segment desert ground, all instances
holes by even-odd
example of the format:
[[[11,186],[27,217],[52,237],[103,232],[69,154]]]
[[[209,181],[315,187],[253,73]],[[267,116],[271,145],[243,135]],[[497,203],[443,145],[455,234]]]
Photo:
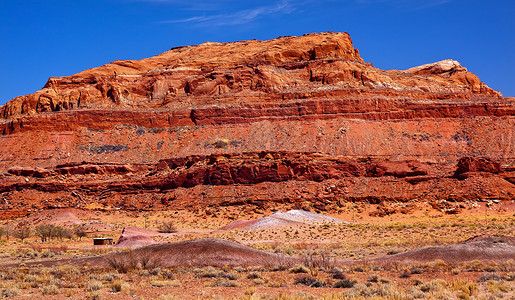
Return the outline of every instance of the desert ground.
[[[513,201],[497,202],[470,202],[457,213],[448,213],[423,203],[409,209],[388,214],[377,214],[378,205],[350,203],[337,212],[323,214],[284,207],[252,214],[240,213],[238,207],[219,207],[204,211],[153,211],[139,212],[105,208],[88,210],[68,209],[44,210],[16,220],[3,220],[0,253],[0,291],[3,298],[26,299],[208,299],[515,299],[515,205]],[[45,243],[41,238],[42,225],[60,229],[66,234],[51,234]],[[93,246],[93,238],[113,238],[115,245]],[[20,239],[19,228],[30,229],[28,237]]]

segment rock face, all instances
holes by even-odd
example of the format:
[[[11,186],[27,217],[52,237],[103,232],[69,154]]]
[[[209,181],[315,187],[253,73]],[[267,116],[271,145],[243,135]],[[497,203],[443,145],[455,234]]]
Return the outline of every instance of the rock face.
[[[382,71],[363,61],[347,33],[322,33],[264,41],[255,40],[222,44],[212,43],[175,48],[156,56],[138,61],[118,61],[67,77],[50,78],[43,89],[33,94],[15,98],[0,108],[0,208],[5,218],[26,214],[28,210],[49,207],[83,206],[90,202],[135,209],[150,209],[163,207],[204,209],[208,206],[241,205],[250,209],[272,207],[279,203],[288,207],[321,210],[337,209],[346,201],[424,201],[514,198],[515,101],[491,89],[456,61],[446,60],[405,70]]]

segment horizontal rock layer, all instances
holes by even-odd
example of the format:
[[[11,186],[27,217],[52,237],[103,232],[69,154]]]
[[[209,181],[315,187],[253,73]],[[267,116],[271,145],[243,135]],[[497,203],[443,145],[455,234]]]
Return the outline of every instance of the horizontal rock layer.
[[[264,208],[276,205],[308,209],[338,209],[346,201],[366,201],[375,203],[389,201],[430,201],[507,200],[514,199],[515,99],[502,97],[454,60],[446,60],[404,70],[380,70],[363,61],[347,33],[322,33],[264,41],[247,41],[223,44],[211,43],[175,48],[157,56],[137,61],[118,61],[67,77],[50,78],[43,89],[33,94],[15,98],[0,108],[0,205],[5,219],[42,208],[71,206],[86,207],[92,203],[110,207],[148,209],[165,207],[199,209],[222,204]]]
[[[334,157],[313,153],[275,152],[254,153],[199,155],[161,160],[156,164],[123,165],[115,164],[80,163],[60,165],[53,169],[12,167],[1,180],[0,192],[3,196],[0,206],[4,212],[1,216],[10,215],[11,211],[29,211],[39,209],[72,206],[85,208],[94,203],[104,207],[114,207],[137,210],[170,208],[175,209],[185,209],[216,207],[222,205],[238,205],[248,210],[272,207],[278,203],[291,207],[336,211],[347,201],[362,201],[373,203],[388,201],[410,202],[414,200],[435,203],[444,199],[452,202],[470,200],[511,200],[515,195],[513,180],[515,169],[504,168],[497,162],[484,158],[463,157],[453,171],[438,164],[415,161],[395,161],[369,157]]]

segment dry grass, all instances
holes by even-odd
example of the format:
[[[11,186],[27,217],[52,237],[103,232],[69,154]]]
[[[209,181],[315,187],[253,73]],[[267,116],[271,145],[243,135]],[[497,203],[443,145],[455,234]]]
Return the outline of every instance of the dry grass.
[[[405,218],[402,222],[383,220],[384,224],[374,222],[325,226],[306,226],[256,231],[230,231],[211,234],[204,229],[216,229],[229,221],[221,219],[212,219],[208,222],[195,221],[194,215],[171,212],[154,212],[144,219],[135,217],[120,218],[115,225],[120,231],[123,225],[147,226],[151,229],[158,229],[159,225],[172,217],[180,232],[198,230],[196,234],[180,234],[159,240],[173,242],[202,237],[218,237],[243,243],[256,248],[286,255],[295,255],[301,258],[301,267],[287,264],[285,260],[281,266],[218,268],[213,267],[164,269],[159,267],[159,262],[137,251],[114,252],[109,248],[91,249],[91,242],[85,239],[59,242],[55,245],[41,243],[36,238],[27,238],[23,243],[17,239],[3,240],[0,250],[0,263],[23,263],[17,267],[0,269],[0,297],[51,297],[57,293],[71,298],[104,299],[114,294],[129,298],[181,299],[185,297],[184,291],[189,291],[186,296],[197,297],[201,291],[203,297],[214,298],[218,296],[235,299],[468,299],[508,298],[514,293],[515,263],[511,261],[492,263],[480,260],[463,263],[449,263],[439,260],[426,263],[409,265],[395,264],[384,266],[375,265],[366,260],[354,265],[340,265],[334,258],[353,260],[380,256],[397,251],[404,251],[421,247],[454,243],[479,235],[509,235],[515,232],[515,219],[513,215],[491,216],[485,221],[484,216],[453,216]],[[66,265],[55,267],[36,266],[29,263],[38,260],[70,258],[105,254],[110,268]],[[302,273],[289,272],[297,267]]]
[[[252,299],[252,297],[262,297],[261,287],[274,287],[274,293],[269,296],[273,299],[310,299],[309,297],[325,299],[403,299],[451,298],[456,299],[479,299],[487,297],[507,297],[513,293],[513,270],[492,273],[480,271],[464,271],[457,275],[445,270],[433,273],[428,266],[421,275],[417,270],[410,278],[400,279],[398,268],[394,266],[376,266],[369,264],[360,267],[339,266],[333,270],[320,269],[314,276],[307,267],[297,266],[293,268],[309,273],[296,273],[289,270],[278,271],[274,268],[264,267],[240,268],[217,268],[213,267],[168,269],[152,268],[146,269],[136,268],[124,273],[113,272],[111,268],[76,267],[70,264],[56,267],[20,267],[0,270],[0,290],[3,298],[29,294],[47,296],[62,294],[77,298],[104,298],[113,293],[149,298],[157,298],[162,295],[184,298],[171,288],[178,287],[194,291],[202,288],[206,294],[214,297],[221,287],[227,297],[237,299]],[[423,269],[425,266],[405,266],[406,270]],[[337,288],[341,291],[335,294],[333,288]],[[447,278],[431,279],[434,276]]]
[[[121,273],[126,273],[130,271],[140,269],[149,270],[154,269],[160,266],[160,261],[158,257],[153,256],[146,252],[142,251],[129,250],[124,252],[110,254],[104,257],[110,267],[117,271]]]

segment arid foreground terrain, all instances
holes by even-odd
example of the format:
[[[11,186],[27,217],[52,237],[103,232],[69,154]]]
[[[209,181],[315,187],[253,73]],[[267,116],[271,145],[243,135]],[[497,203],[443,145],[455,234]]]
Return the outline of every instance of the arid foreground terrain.
[[[298,299],[318,298],[339,299],[513,299],[515,270],[515,101],[488,87],[458,62],[450,59],[404,70],[380,70],[362,59],[347,33],[330,32],[264,41],[254,40],[222,44],[207,42],[201,45],[179,47],[141,61],[118,61],[67,77],[52,77],[41,91],[13,99],[0,108],[0,296],[17,298],[84,298],[195,299],[199,298]],[[93,238],[110,238],[115,245],[93,245]]]

